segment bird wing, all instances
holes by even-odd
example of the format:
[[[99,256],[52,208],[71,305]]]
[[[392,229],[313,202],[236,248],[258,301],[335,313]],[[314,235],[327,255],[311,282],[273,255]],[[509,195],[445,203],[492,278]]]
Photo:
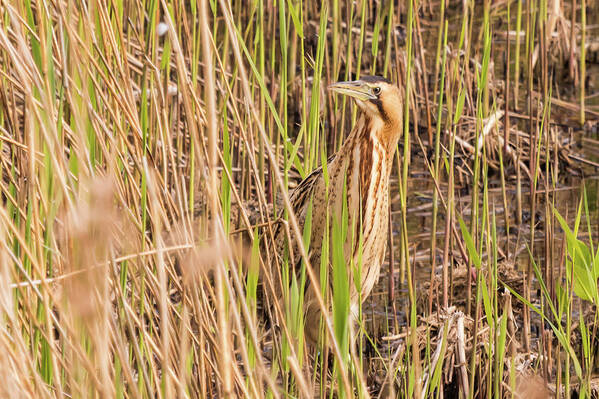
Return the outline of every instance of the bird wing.
[[[322,166],[314,170],[293,189],[290,194],[290,200],[291,206],[301,232],[303,233],[306,219],[311,201],[312,207],[311,240],[307,255],[311,265],[317,276],[319,272],[321,247],[326,220],[326,213],[322,211],[326,208],[326,192]],[[297,242],[288,231],[287,224],[283,222],[277,224],[273,235],[278,259],[279,270],[272,270],[275,277],[275,285],[279,294],[282,288],[281,277],[281,267],[286,259],[290,267],[294,272],[299,282],[302,260]],[[335,154],[328,158],[327,165],[331,164],[335,158]],[[280,216],[284,214],[282,209]]]

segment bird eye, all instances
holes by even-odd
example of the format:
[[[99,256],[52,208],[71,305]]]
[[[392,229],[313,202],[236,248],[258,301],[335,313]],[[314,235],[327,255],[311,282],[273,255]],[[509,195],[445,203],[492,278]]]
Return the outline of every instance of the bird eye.
[[[375,87],[373,88],[373,92],[375,95],[379,95],[381,91],[381,88],[379,87]]]

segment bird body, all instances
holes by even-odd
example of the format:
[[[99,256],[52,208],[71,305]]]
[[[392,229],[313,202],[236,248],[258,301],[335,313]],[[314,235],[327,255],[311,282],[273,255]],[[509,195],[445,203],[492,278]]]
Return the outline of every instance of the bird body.
[[[333,221],[340,223],[345,197],[347,209],[347,237],[343,245],[343,253],[350,279],[350,317],[355,318],[358,313],[359,304],[369,295],[378,279],[386,248],[389,210],[388,199],[389,181],[394,153],[402,130],[401,92],[386,79],[377,77],[366,77],[359,81],[337,83],[329,89],[353,96],[361,109],[356,124],[338,152],[328,159],[325,174],[322,167],[315,170],[291,192],[290,201],[301,229],[304,225],[310,202],[312,206],[311,240],[308,255],[311,265],[319,276],[321,264],[326,264],[329,269],[329,262],[321,262],[322,244],[327,227],[331,228]],[[306,287],[304,300],[305,330],[307,341],[313,344],[318,340],[318,329],[321,312],[313,290]],[[285,253],[286,241],[282,235],[284,230],[280,228],[275,231],[275,241],[280,258]],[[290,264],[299,270],[297,243],[293,243],[289,252]],[[353,273],[361,269],[360,284]],[[361,267],[356,267],[360,261]]]

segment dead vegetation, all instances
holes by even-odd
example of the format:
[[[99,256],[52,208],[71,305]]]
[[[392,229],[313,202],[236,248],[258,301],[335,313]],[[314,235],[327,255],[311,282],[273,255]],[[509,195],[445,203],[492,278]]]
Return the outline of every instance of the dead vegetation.
[[[582,258],[595,280],[584,287],[596,289],[597,191],[599,105],[598,8],[592,1],[359,1],[355,2],[267,1],[0,1],[0,300],[0,397],[116,397],[120,398],[177,397],[577,397],[596,395],[597,297],[581,292],[583,274],[570,277]],[[353,105],[328,93],[328,83],[374,73],[387,76],[406,91],[406,130],[394,164],[387,262],[373,296],[362,306],[359,327],[353,331],[333,314],[321,335],[331,342],[350,337],[334,358],[303,343],[302,284],[296,281],[283,300],[274,302],[284,316],[280,325],[272,326],[262,316],[261,286],[273,279],[272,231],[276,224],[288,224],[288,239],[304,245],[302,232],[293,230],[294,215],[286,212],[285,194],[336,150],[353,124]],[[569,236],[557,215],[574,231]]]

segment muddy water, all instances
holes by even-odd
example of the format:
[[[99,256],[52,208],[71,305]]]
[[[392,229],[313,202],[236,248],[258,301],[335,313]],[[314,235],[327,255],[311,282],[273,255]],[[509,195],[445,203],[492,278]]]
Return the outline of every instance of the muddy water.
[[[560,159],[555,182],[552,178],[547,181],[549,189],[546,195],[545,165],[543,160],[537,186],[535,213],[531,213],[530,180],[522,174],[521,182],[522,221],[518,223],[515,169],[511,161],[506,161],[506,201],[508,205],[505,210],[500,174],[497,170],[489,169],[488,182],[489,206],[493,209],[499,246],[503,253],[502,262],[509,262],[518,270],[526,271],[530,264],[528,250],[531,246],[531,225],[534,220],[534,259],[543,270],[547,265],[560,268],[564,248],[563,235],[554,218],[547,220],[553,206],[572,224],[582,197],[582,189],[586,189],[588,212],[593,239],[599,241],[599,49],[594,53],[592,45],[587,56],[586,105],[592,112],[587,114],[587,123],[582,127],[578,120],[579,92],[569,74],[567,58],[552,53],[548,58],[553,77],[552,98],[556,99],[551,108],[551,131],[556,134],[564,154],[570,155],[569,160]],[[408,188],[408,230],[411,263],[415,274],[415,283],[418,288],[424,287],[431,279],[431,244],[433,184],[425,164],[425,155],[413,139]],[[396,307],[400,324],[405,321],[406,285],[402,283],[399,269],[401,220],[397,183],[395,179],[392,190],[392,229],[394,238],[393,267]],[[503,15],[494,17],[492,59],[494,68],[491,83],[499,88],[495,93],[500,102],[504,102],[506,47],[505,33],[507,26]],[[456,172],[456,212],[468,225],[472,209],[472,191],[471,177],[467,172],[474,162],[456,147],[459,157],[455,162],[461,172]],[[389,264],[386,264],[374,296],[364,306],[373,317],[366,317],[381,327],[390,322],[392,312],[388,307]],[[530,126],[526,109],[527,99],[525,67],[521,67],[519,109],[509,106],[514,115],[510,119],[512,127],[524,132],[528,131]],[[430,76],[433,69],[436,46],[438,16],[432,16],[428,24],[423,24],[422,34],[425,45],[425,57]],[[445,236],[444,232],[445,220],[441,205],[438,216],[436,237],[437,249],[435,254],[437,269],[433,274],[439,275]],[[599,6],[587,14],[587,21],[595,21],[595,25],[588,22],[587,42],[599,42]],[[461,10],[457,9],[449,19],[450,47],[455,49],[461,25]],[[515,42],[513,32],[511,40],[511,58],[510,65],[513,81]],[[463,259],[453,244],[453,267],[460,265]],[[447,197],[447,176],[443,175],[441,181],[442,196]],[[536,67],[534,75],[534,90],[540,91],[538,79],[540,68]],[[524,35],[521,39],[521,60],[525,60]],[[422,142],[426,141],[427,133],[421,128],[419,132]],[[516,27],[515,10],[513,6],[511,28]],[[481,50],[474,45],[473,53],[478,60]],[[482,5],[479,19],[474,26],[482,26]],[[521,160],[528,166],[528,156],[526,152]],[[472,36],[476,41],[479,36],[475,29]],[[503,120],[498,130],[503,134]],[[523,32],[526,19],[523,15]],[[429,91],[434,86],[429,81]],[[553,175],[553,163],[550,168]]]

